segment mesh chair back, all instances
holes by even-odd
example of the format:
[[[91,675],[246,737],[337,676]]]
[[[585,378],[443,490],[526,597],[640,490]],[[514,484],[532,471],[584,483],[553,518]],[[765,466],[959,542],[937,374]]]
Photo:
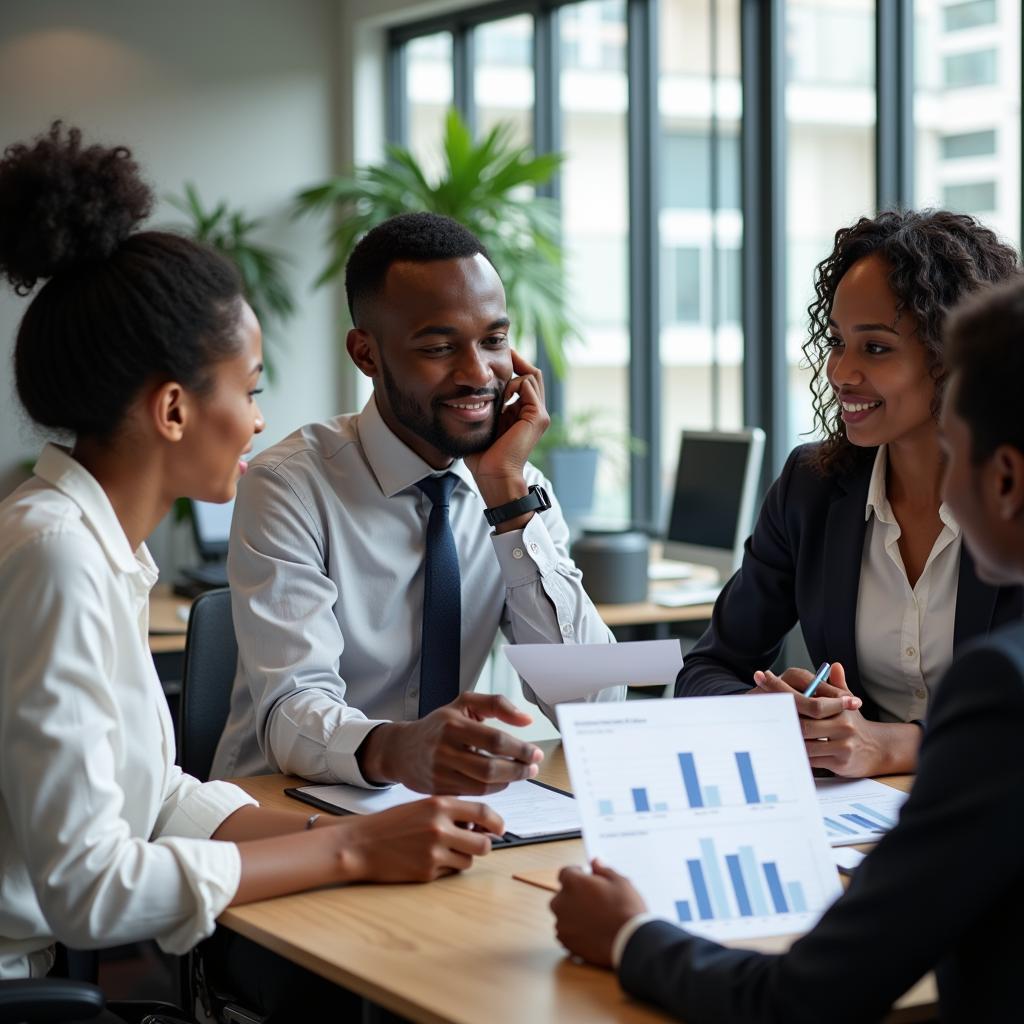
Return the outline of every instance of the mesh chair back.
[[[187,630],[180,709],[180,757],[183,770],[201,781],[208,780],[215,751],[228,716],[238,654],[231,609],[230,589],[225,588],[207,592],[199,596],[192,605]]]

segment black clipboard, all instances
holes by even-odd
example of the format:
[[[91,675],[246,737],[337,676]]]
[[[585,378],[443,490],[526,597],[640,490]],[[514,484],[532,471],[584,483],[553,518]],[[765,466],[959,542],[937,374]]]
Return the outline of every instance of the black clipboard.
[[[572,839],[581,838],[581,829],[563,832],[525,837],[506,832],[502,837],[492,838],[492,850]],[[285,795],[317,808],[318,810],[339,816],[358,813],[346,810],[310,794],[303,792],[301,787],[289,787],[284,789]],[[546,783],[531,779],[527,782],[574,799],[572,793]],[[469,796],[465,799],[486,801],[486,797]]]

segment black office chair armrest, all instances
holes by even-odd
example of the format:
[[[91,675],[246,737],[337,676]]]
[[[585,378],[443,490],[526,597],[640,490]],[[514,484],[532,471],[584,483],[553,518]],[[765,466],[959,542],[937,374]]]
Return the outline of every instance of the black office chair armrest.
[[[56,1024],[63,1021],[94,1018],[105,1006],[104,994],[97,986],[81,981],[53,978],[9,979],[0,981],[0,1024],[14,1024],[27,1021],[33,1024]]]

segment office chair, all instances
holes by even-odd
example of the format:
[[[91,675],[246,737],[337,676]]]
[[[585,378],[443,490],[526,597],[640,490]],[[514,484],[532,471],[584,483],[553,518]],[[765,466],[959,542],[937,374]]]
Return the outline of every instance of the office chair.
[[[0,981],[0,1024],[48,1024],[54,1022],[92,1019],[105,1008],[105,1000],[102,992],[96,985],[70,979],[45,977],[28,979],[9,979]]]
[[[215,751],[228,716],[238,652],[232,618],[230,589],[222,588],[202,593],[192,604],[187,629],[179,713],[179,761],[184,772],[204,782],[208,781]],[[242,1008],[231,995],[217,991],[210,983],[209,972],[201,951],[194,951],[183,959],[180,980],[181,998],[193,1007],[198,996],[207,1012],[223,1022],[258,1022],[262,1019],[258,1013]]]
[[[222,588],[201,594],[192,604],[187,630],[180,704],[180,734],[179,755],[182,771],[204,782],[208,780],[215,751],[228,716],[231,691],[235,674],[238,650],[234,632],[229,588]]]

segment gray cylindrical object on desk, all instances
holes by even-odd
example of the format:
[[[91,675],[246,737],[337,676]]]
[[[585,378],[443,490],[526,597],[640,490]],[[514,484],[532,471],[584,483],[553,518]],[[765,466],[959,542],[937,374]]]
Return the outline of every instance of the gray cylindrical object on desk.
[[[640,602],[647,599],[649,542],[647,535],[638,531],[588,531],[572,544],[571,556],[583,575],[583,587],[594,603],[603,604]]]

